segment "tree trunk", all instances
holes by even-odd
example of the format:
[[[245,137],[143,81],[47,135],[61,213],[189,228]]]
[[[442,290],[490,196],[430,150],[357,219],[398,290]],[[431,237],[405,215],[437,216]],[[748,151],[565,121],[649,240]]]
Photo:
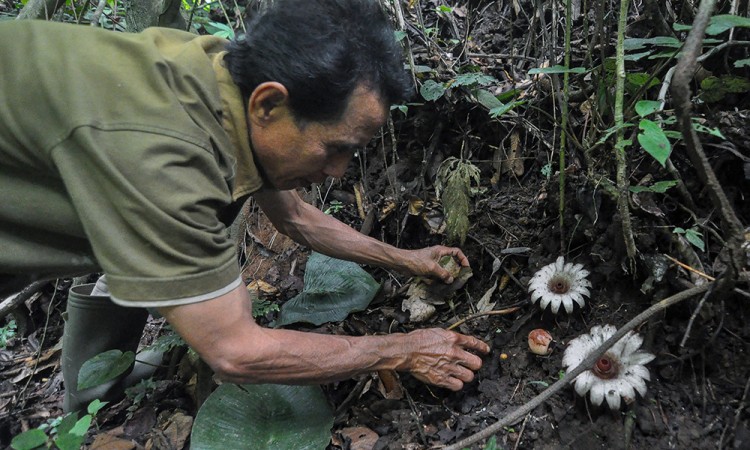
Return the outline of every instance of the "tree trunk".
[[[187,30],[187,23],[181,12],[181,0],[125,0],[127,31],[134,32],[139,32],[151,26],[158,26]]]
[[[16,20],[29,19],[49,19],[59,8],[65,4],[65,0],[29,0],[16,18]]]

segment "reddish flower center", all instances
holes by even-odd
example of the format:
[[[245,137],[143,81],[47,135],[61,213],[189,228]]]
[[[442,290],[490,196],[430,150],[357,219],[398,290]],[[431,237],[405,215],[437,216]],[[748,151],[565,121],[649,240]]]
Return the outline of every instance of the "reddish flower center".
[[[605,379],[610,379],[615,377],[618,373],[618,365],[608,354],[604,354],[595,364],[593,370],[596,375],[600,378]]]
[[[548,284],[548,287],[550,291],[556,294],[563,294],[567,293],[570,289],[570,284],[564,277],[555,277],[551,278]]]

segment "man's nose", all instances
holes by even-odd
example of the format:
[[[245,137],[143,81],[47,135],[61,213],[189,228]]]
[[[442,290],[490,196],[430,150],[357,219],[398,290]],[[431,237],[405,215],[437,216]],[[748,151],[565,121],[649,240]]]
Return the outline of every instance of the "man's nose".
[[[343,177],[345,173],[352,158],[352,155],[342,155],[333,158],[329,161],[325,169],[325,174],[332,177],[337,178]]]

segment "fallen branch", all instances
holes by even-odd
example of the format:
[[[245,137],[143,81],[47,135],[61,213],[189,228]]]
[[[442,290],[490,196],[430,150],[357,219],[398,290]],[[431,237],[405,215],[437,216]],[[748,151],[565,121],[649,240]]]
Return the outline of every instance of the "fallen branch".
[[[517,306],[515,307],[511,307],[500,310],[494,310],[481,312],[473,314],[463,318],[446,328],[448,330],[452,330],[456,328],[466,322],[480,317],[492,315],[504,315],[512,313],[518,311],[521,307]]]
[[[578,375],[591,368],[600,357],[611,347],[628,333],[656,314],[673,305],[707,291],[714,283],[707,284],[691,288],[664,299],[653,305],[631,320],[617,331],[614,335],[603,343],[598,349],[593,352],[574,369],[567,372],[564,377],[556,382],[547,389],[497,422],[478,432],[451,445],[444,447],[445,450],[460,450],[479,441],[487,438],[501,431],[504,427],[513,425],[537,407],[545,402],[563,388],[572,382]]]
[[[26,287],[17,294],[9,297],[0,304],[0,320],[20,305],[42,289],[50,280],[45,280],[43,281],[35,281]]]

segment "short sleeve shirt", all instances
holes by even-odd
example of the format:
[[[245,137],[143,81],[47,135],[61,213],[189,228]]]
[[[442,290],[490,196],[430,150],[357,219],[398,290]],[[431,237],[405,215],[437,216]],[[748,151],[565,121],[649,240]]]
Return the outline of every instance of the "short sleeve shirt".
[[[36,21],[12,21],[0,23],[0,42],[11,43],[0,48],[0,274],[32,273],[41,277],[61,277],[104,270],[114,302],[127,305],[156,307],[189,303],[219,296],[241,283],[233,240],[219,218],[234,200],[257,190],[263,185],[252,158],[242,100],[222,62],[226,40],[168,29],[152,28],[138,34],[119,33],[82,26]]]

